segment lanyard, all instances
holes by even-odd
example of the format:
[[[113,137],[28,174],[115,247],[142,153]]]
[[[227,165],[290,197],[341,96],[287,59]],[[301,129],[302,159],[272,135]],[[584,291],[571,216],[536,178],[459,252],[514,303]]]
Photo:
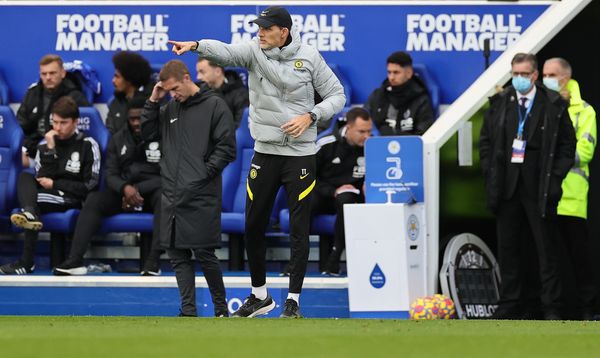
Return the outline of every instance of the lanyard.
[[[535,99],[529,99],[529,103],[526,109],[524,116],[521,112],[521,105],[518,105],[518,115],[519,119],[518,128],[517,138],[522,140],[523,136],[523,132],[524,126],[530,112],[533,105],[533,100]]]

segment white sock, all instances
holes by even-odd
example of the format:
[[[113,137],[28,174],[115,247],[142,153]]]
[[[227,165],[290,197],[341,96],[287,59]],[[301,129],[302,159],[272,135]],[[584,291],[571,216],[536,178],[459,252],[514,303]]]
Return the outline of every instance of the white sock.
[[[300,294],[298,293],[288,293],[287,299],[291,299],[295,301],[299,306],[299,298]]]
[[[267,298],[267,290],[266,283],[265,285],[258,287],[252,287],[252,291],[251,289],[252,294],[254,294],[257,299],[263,300]]]

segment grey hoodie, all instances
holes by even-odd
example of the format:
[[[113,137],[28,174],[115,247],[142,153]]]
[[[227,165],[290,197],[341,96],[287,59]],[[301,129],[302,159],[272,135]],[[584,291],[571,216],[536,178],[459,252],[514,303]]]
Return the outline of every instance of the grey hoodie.
[[[250,106],[249,117],[250,130],[255,142],[255,150],[260,153],[291,156],[302,156],[316,154],[315,142],[317,133],[316,123],[312,124],[302,135],[296,138],[286,134],[280,128],[283,124],[297,116],[311,112],[316,114],[318,120],[326,120],[341,111],[346,101],[342,85],[316,49],[310,46],[302,44],[297,28],[292,26],[292,42],[281,49],[277,48],[261,50],[257,36],[250,42],[233,45],[214,40],[199,40],[197,51],[201,57],[225,66],[237,66],[246,67],[249,72]],[[315,89],[324,100],[315,106],[314,93]]]

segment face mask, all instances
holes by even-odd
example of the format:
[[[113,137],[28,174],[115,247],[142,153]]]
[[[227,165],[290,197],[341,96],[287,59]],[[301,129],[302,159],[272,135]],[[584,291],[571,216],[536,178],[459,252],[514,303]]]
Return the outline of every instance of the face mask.
[[[515,89],[517,91],[523,94],[527,93],[531,86],[531,83],[530,79],[524,77],[518,76],[512,78],[512,85]]]
[[[543,84],[549,89],[558,92],[560,91],[560,87],[559,80],[556,78],[550,77],[547,77],[543,78]]]

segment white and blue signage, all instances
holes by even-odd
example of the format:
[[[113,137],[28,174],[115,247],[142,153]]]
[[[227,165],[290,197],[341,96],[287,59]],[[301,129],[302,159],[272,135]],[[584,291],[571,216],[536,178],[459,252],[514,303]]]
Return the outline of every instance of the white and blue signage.
[[[385,137],[373,137],[368,139],[365,146],[366,170],[365,184],[366,188],[365,196],[368,203],[415,203],[424,201],[423,176],[423,147],[421,138],[417,136],[403,136],[393,137],[387,136]]]
[[[364,103],[371,92],[380,85],[386,77],[386,59],[392,52],[402,50],[410,52],[416,63],[424,64],[440,88],[440,103],[452,103],[484,71],[483,45],[485,40],[490,39],[491,62],[517,40],[536,18],[548,8],[549,2],[538,4],[470,4],[465,0],[464,4],[436,5],[399,3],[386,5],[319,5],[302,3],[288,6],[295,24],[299,28],[303,42],[317,48],[328,62],[335,63],[350,83],[352,103]],[[266,6],[241,5],[237,2],[220,1],[218,5],[194,5],[187,2],[165,2],[165,5],[119,5],[115,2],[93,6],[47,3],[49,5],[28,5],[0,4],[0,22],[6,34],[16,34],[3,37],[0,69],[9,84],[9,102],[20,102],[30,84],[38,79],[38,61],[44,54],[57,53],[66,61],[81,60],[97,71],[103,90],[96,102],[106,102],[112,97],[111,81],[114,71],[111,59],[116,52],[124,50],[139,52],[153,64],[160,65],[174,58],[167,43],[168,39],[184,40],[215,39],[230,43],[237,43],[251,39],[258,29],[256,25],[247,23]],[[193,72],[196,56],[190,55],[181,56]]]

